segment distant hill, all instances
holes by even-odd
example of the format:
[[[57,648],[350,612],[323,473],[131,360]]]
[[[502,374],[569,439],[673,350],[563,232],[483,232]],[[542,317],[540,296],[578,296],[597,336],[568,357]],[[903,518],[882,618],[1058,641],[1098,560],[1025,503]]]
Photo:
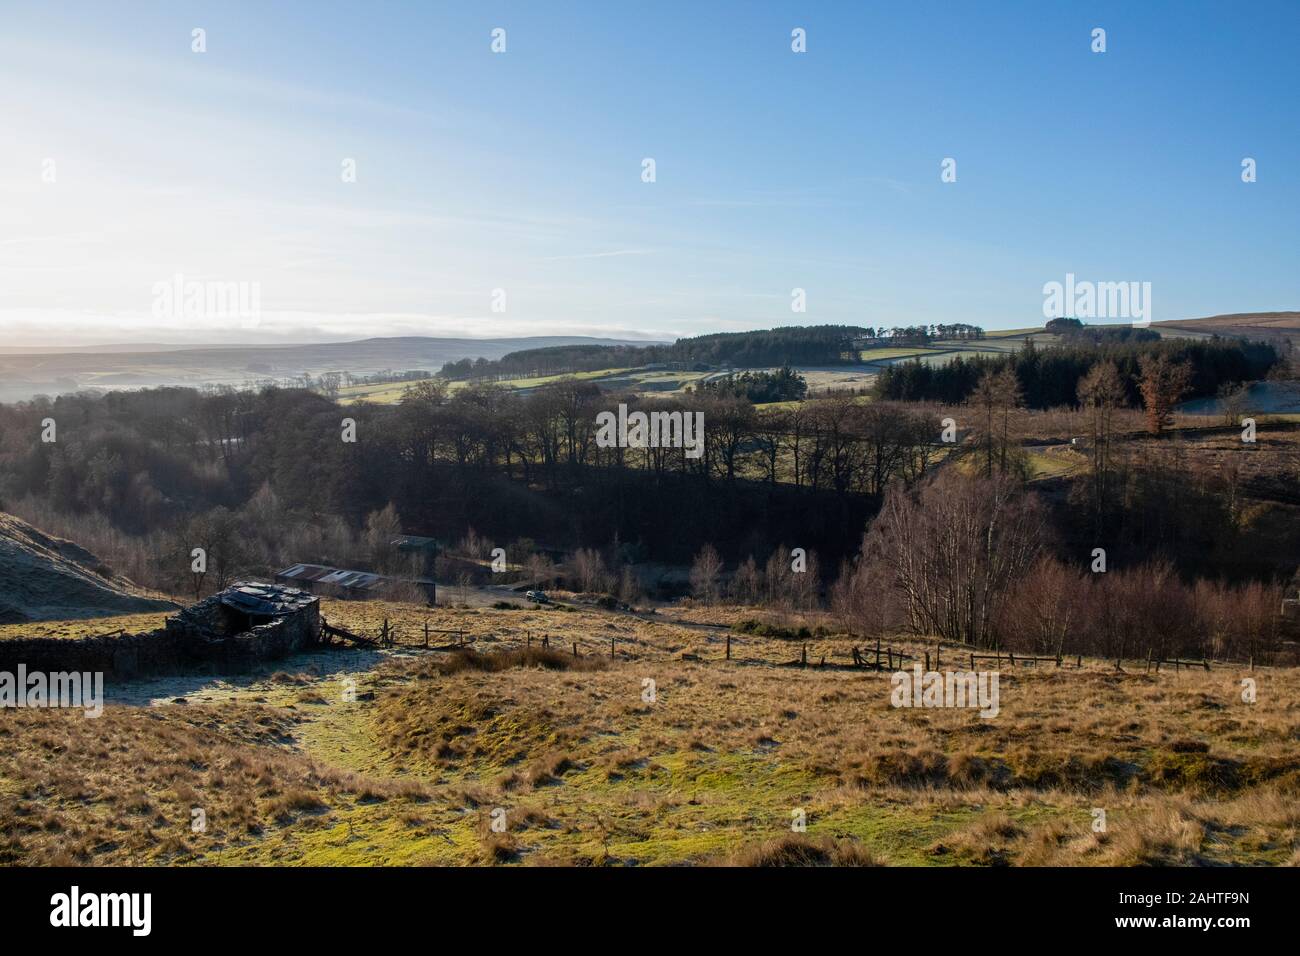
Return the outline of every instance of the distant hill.
[[[0,624],[45,620],[59,620],[169,610],[173,603],[144,597],[131,582],[104,569],[94,555],[72,542],[51,537],[11,515],[0,512]]]
[[[1241,337],[1265,341],[1286,339],[1300,345],[1300,311],[1278,311],[1270,312],[1226,314],[1192,319],[1154,322],[1152,327],[1162,330],[1181,330],[1195,334],[1216,334],[1224,336]]]
[[[648,343],[579,336],[539,336],[490,339],[415,337],[374,338],[356,341],[280,346],[217,346],[179,349],[168,346],[155,346],[129,352],[112,345],[101,351],[85,350],[43,352],[12,351],[0,353],[0,402],[22,401],[38,394],[58,395],[91,388],[110,390],[164,386],[239,385],[333,371],[370,375],[385,371],[426,370],[434,373],[447,362],[481,357],[492,361],[517,350],[573,345],[644,345]]]
[[[855,364],[865,343],[878,341],[876,329],[854,326],[822,325],[778,327],[772,329],[710,334],[678,339],[672,344],[637,342],[631,346],[590,345],[537,347],[516,351],[488,364],[463,363],[443,371],[445,377],[463,379],[502,376],[537,376],[666,363],[681,363],[756,368],[790,365]],[[893,330],[891,341],[903,342],[906,333],[929,335],[924,327]],[[976,331],[973,325],[960,327]]]

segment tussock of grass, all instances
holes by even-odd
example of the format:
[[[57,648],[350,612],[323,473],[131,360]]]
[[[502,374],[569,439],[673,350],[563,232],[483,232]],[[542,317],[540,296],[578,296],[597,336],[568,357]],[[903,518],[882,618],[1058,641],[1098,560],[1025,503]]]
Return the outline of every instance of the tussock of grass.
[[[427,662],[425,666],[416,670],[416,675],[427,674],[432,671],[445,676],[468,670],[484,672],[498,672],[517,668],[538,667],[550,670],[570,670],[589,671],[606,669],[608,662],[605,658],[592,656],[579,656],[547,648],[528,647],[483,653],[471,649],[457,650]]]
[[[732,625],[732,630],[738,633],[783,640],[810,640],[829,636],[829,629],[821,625],[811,628],[805,625],[797,627],[784,627],[770,622],[753,619],[743,619]]]
[[[883,861],[853,841],[827,838],[814,839],[792,834],[745,847],[715,862],[721,865],[743,867],[865,867],[886,865]]]

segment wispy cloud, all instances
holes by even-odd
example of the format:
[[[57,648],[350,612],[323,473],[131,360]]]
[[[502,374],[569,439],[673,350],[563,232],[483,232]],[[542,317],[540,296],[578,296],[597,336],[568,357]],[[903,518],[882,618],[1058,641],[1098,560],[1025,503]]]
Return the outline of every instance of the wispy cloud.
[[[540,257],[542,261],[577,260],[595,259],[628,256],[638,256],[652,254],[650,250],[640,249],[622,249],[609,251],[551,256]]]

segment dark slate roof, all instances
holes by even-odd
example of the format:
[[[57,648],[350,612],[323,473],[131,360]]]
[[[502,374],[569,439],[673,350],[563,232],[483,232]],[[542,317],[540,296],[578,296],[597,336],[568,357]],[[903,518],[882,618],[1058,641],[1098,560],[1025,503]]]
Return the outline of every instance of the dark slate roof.
[[[443,550],[442,544],[436,539],[424,536],[400,535],[391,540],[391,545],[400,550],[408,551],[431,550]]]
[[[282,616],[294,613],[316,602],[319,598],[298,589],[276,585],[250,583],[237,583],[220,594],[221,603],[246,613],[265,616]]]

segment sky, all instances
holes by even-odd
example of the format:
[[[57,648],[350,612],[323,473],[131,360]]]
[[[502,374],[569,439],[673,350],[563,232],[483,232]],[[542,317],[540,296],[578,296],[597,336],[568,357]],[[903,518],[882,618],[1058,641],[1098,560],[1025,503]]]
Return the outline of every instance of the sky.
[[[409,334],[488,337],[564,334],[654,339],[797,324],[897,325],[966,321],[992,329],[1041,325],[1046,282],[1150,281],[1153,320],[1300,307],[1300,2],[988,3],[742,2],[294,3],[28,3],[0,1],[0,344],[12,346],[148,342],[282,342]],[[235,288],[245,307],[223,309],[214,295]],[[1242,182],[1242,159],[1255,159],[1256,182]],[[792,51],[793,30],[805,30],[806,52]],[[956,181],[942,182],[943,160],[955,160]],[[1095,27],[1105,29],[1106,52],[1093,52]],[[505,52],[492,51],[496,29],[504,30]]]

